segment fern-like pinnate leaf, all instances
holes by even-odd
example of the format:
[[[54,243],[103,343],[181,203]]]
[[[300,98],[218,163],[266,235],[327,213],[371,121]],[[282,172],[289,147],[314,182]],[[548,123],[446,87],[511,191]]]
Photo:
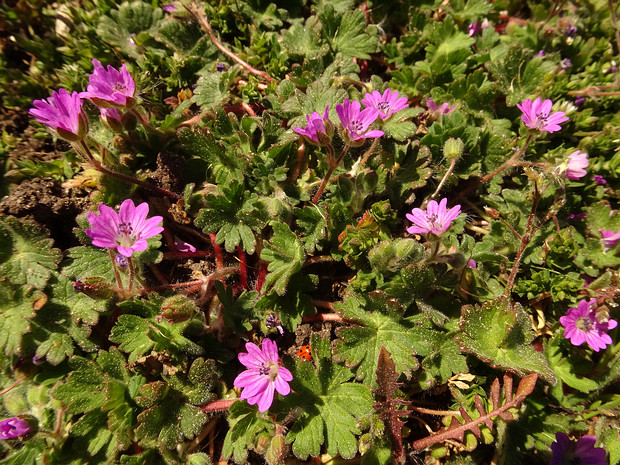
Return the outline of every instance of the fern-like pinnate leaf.
[[[487,412],[479,396],[475,395],[475,403],[476,409],[479,414],[478,418],[472,418],[463,407],[459,407],[460,417],[465,421],[461,423],[457,415],[453,416],[448,427],[424,438],[418,440],[413,443],[413,449],[422,449],[449,439],[463,441],[466,432],[470,431],[479,439],[482,434],[480,427],[482,423],[492,430],[494,424],[493,419],[499,417],[505,421],[515,420],[509,409],[519,407],[528,395],[532,393],[535,387],[538,375],[534,373],[523,378],[520,382],[515,396],[513,397],[512,386],[512,376],[506,373],[503,378],[504,384],[504,403],[500,406],[500,384],[498,378],[492,383],[490,391],[491,410]]]

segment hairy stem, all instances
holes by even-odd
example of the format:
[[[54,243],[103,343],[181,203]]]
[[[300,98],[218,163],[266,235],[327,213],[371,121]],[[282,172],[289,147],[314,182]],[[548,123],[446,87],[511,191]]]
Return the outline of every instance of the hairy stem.
[[[119,289],[123,289],[122,281],[118,270],[114,254],[112,250],[112,248],[108,248],[110,258],[112,262],[115,275]]]
[[[435,191],[431,196],[430,198],[433,199],[439,193],[445,182],[452,172],[454,168],[456,162],[456,158],[452,158],[450,164],[450,165],[447,171],[440,182],[440,183]]]
[[[230,51],[220,43],[216,37],[210,24],[204,14],[199,10],[197,4],[192,8],[184,5],[188,12],[197,18],[197,19],[203,28],[207,33],[210,39],[217,48],[223,53],[234,61],[238,63],[252,74],[271,82],[275,82],[275,79],[263,72],[254,68],[249,64]]]
[[[509,277],[506,286],[505,295],[506,297],[510,296],[515,279],[518,272],[520,263],[526,248],[529,244],[535,231],[532,229],[536,210],[540,199],[540,195],[536,182],[535,185],[535,190],[531,209],[525,233],[522,235],[519,250],[516,257]]]
[[[364,166],[369,158],[373,153],[379,142],[379,138],[375,138],[373,142],[369,148],[364,154],[361,159],[360,162],[361,165]]]
[[[334,170],[341,162],[349,149],[349,145],[345,145],[345,146],[339,158],[332,164],[333,156],[330,159],[330,165],[328,171],[325,176],[317,192],[313,198],[312,203],[316,204],[320,198]]]

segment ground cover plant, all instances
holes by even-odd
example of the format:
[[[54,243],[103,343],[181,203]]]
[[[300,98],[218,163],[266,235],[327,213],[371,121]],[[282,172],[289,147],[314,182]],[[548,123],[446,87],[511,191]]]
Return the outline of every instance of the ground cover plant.
[[[13,0],[2,4],[0,187],[0,433],[1,463],[14,464],[348,463],[375,464],[620,464],[620,346],[619,313],[620,217],[618,212],[620,96],[618,3],[610,0],[524,2],[507,0],[321,1],[74,1]]]

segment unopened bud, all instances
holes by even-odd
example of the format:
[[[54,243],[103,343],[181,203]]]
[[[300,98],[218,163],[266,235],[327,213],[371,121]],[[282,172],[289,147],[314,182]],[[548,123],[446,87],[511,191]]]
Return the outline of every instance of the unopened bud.
[[[444,149],[443,147],[445,157],[451,159],[456,159],[460,158],[463,152],[464,148],[464,144],[460,138],[455,139],[450,137],[444,144]]]
[[[190,318],[199,311],[195,303],[185,295],[175,295],[164,300],[162,304],[162,311],[161,315],[169,321],[172,322],[177,322],[186,320]]]

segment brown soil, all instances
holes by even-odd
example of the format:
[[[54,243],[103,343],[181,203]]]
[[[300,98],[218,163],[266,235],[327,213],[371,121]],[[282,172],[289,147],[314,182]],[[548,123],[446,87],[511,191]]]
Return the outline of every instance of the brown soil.
[[[63,250],[79,244],[75,235],[72,231],[77,225],[75,221],[76,216],[87,208],[90,202],[83,192],[63,188],[58,181],[48,178],[26,180],[12,189],[11,193],[0,200],[0,214],[12,215],[19,218],[31,219],[48,228],[55,242],[55,246]]]

